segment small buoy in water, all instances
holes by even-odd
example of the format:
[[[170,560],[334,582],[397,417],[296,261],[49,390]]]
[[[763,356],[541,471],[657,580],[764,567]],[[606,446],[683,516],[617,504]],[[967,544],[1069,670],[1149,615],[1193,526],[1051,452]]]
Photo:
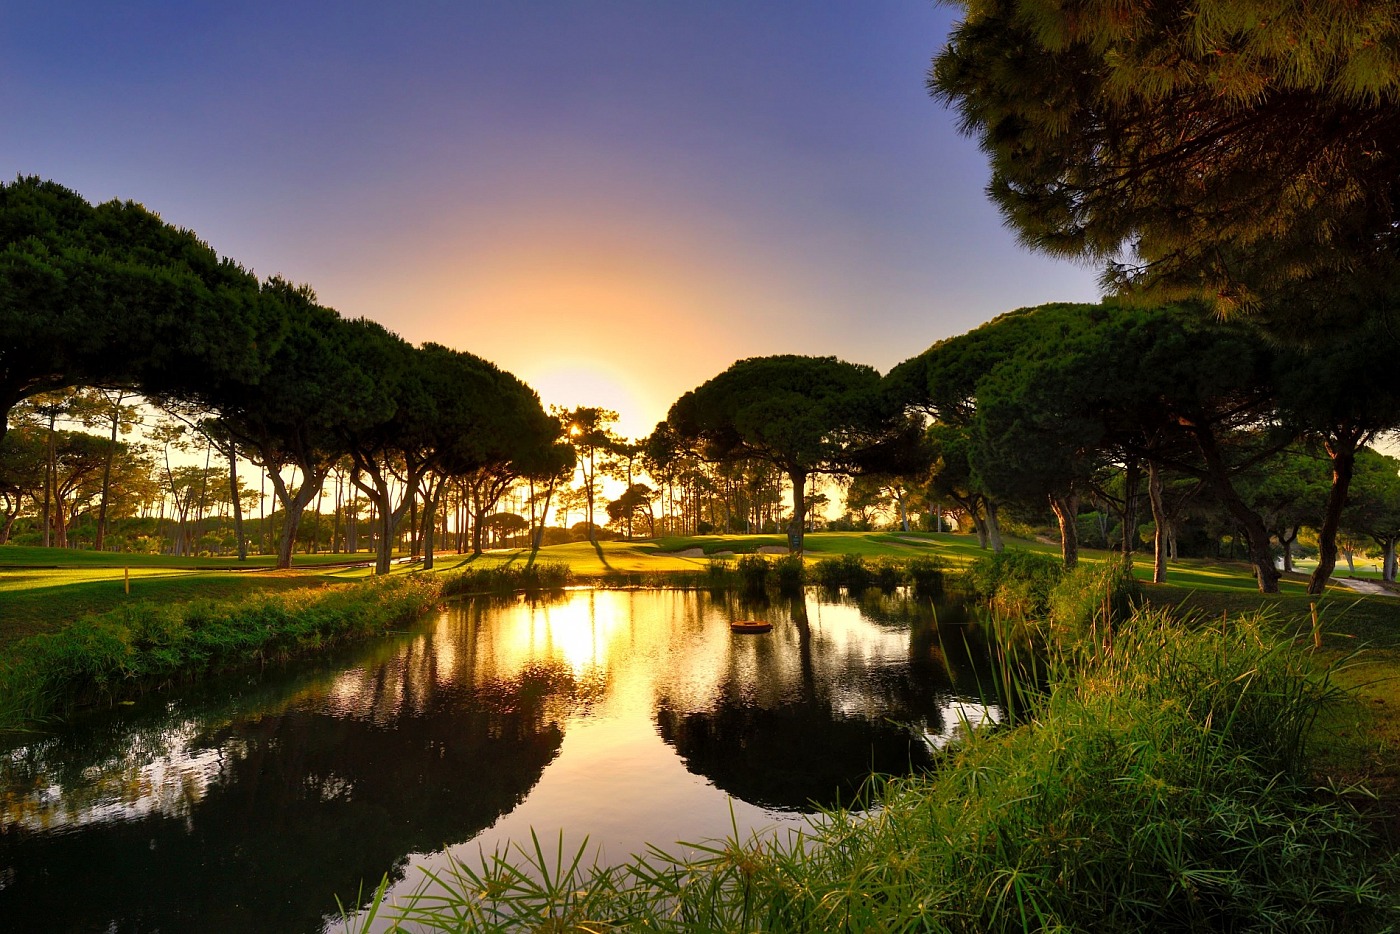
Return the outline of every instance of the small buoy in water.
[[[760,621],[735,621],[730,624],[732,632],[751,634],[759,634],[771,631],[773,627],[771,623]]]

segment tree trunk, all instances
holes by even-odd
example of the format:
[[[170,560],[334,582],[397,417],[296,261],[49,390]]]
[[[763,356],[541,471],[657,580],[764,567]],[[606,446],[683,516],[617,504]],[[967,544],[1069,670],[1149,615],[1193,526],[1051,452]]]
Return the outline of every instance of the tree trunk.
[[[1308,594],[1313,595],[1322,594],[1335,568],[1338,550],[1336,540],[1343,510],[1346,504],[1347,494],[1354,470],[1355,442],[1348,438],[1340,441],[1330,440],[1327,446],[1332,465],[1332,482],[1319,534],[1319,554],[1318,563],[1308,583]]]
[[[238,561],[242,562],[247,560],[247,543],[244,535],[243,518],[238,486],[237,465],[237,448],[234,442],[230,441],[228,450],[229,476],[234,532],[236,540]]]
[[[985,550],[989,548],[989,539],[986,521],[978,510],[970,509],[968,514],[974,526],[974,529],[978,539],[978,545],[980,549]]]
[[[1135,458],[1129,460],[1125,466],[1125,481],[1122,521],[1121,551],[1124,556],[1130,555],[1135,551],[1137,540],[1137,502],[1140,483],[1140,464]]]
[[[439,496],[445,483],[440,479],[435,483],[430,485],[428,494],[424,497],[424,508],[422,528],[422,540],[423,570],[433,570],[436,520],[439,503]]]
[[[1049,494],[1049,503],[1058,521],[1062,544],[1062,558],[1065,570],[1072,570],[1077,566],[1078,554],[1077,517],[1080,499],[1078,493],[1070,492],[1062,495]]]
[[[1395,583],[1397,578],[1397,540],[1393,538],[1385,542],[1384,547],[1383,569],[1382,576],[1383,581],[1390,583]]]
[[[1293,559],[1292,550],[1298,534],[1300,527],[1295,525],[1292,528],[1291,532],[1286,534],[1282,533],[1278,535],[1279,540],[1283,551],[1283,573],[1288,574],[1293,572]]]
[[[1259,515],[1246,504],[1234,488],[1214,435],[1208,427],[1193,426],[1193,433],[1207,469],[1208,478],[1221,502],[1239,525],[1245,536],[1251,563],[1254,567],[1260,593],[1277,593],[1280,574],[1275,566],[1269,543],[1270,537]]]
[[[1005,550],[999,526],[998,513],[998,505],[988,498],[986,506],[986,523],[988,536],[991,549],[994,553],[1001,553]]]
[[[55,438],[56,408],[50,406],[48,430],[47,455],[45,475],[44,498],[42,512],[43,534],[43,547],[47,548],[51,546],[52,542],[51,534],[52,492],[56,484],[56,442]]]
[[[1167,578],[1167,569],[1169,522],[1163,503],[1163,483],[1159,466],[1154,462],[1149,462],[1148,493],[1154,524],[1154,542],[1153,583],[1164,583]]]
[[[284,510],[284,522],[279,536],[276,568],[287,569],[291,567],[297,533],[303,512],[316,494],[316,490],[324,479],[325,471],[320,471],[313,474],[302,471],[302,482],[294,494],[290,492],[279,470],[269,469],[269,478],[273,484],[275,493]]]
[[[807,475],[805,471],[794,469],[788,474],[792,487],[793,514],[787,532],[788,546],[791,554],[803,554],[803,538],[805,529],[806,507],[805,485],[807,480]]]
[[[113,405],[109,446],[105,457],[95,540],[94,549],[101,552],[104,548],[107,523],[107,512],[110,493],[110,481],[120,421],[120,405],[125,394],[119,393]]]

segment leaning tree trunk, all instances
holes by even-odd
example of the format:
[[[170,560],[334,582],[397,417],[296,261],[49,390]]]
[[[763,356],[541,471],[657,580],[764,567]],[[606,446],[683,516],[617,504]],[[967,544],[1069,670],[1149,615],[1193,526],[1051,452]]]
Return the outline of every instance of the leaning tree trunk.
[[[1327,448],[1332,464],[1332,482],[1319,534],[1319,554],[1318,563],[1308,583],[1308,594],[1313,595],[1322,594],[1335,568],[1338,551],[1336,541],[1349,487],[1354,471],[1355,445],[1342,442],[1328,442]]]
[[[243,518],[238,484],[237,465],[237,451],[236,444],[230,440],[228,453],[229,469],[229,479],[232,507],[232,514],[234,530],[237,546],[237,556],[239,561],[247,561],[247,543],[244,535]]]
[[[1250,561],[1255,570],[1259,590],[1263,593],[1278,593],[1280,573],[1275,566],[1269,543],[1270,537],[1259,514],[1248,507],[1235,489],[1213,433],[1208,427],[1197,427],[1194,433],[1198,448],[1202,453],[1210,483],[1230,515],[1240,526],[1246,538]]]
[[[1149,462],[1148,493],[1151,510],[1154,522],[1154,540],[1153,583],[1164,583],[1167,578],[1167,559],[1170,548],[1169,541],[1169,521],[1163,503],[1163,484],[1160,469],[1155,462]]]
[[[805,471],[794,469],[789,472],[789,479],[792,485],[793,514],[787,532],[789,551],[793,554],[803,554],[803,539],[805,528],[806,509],[805,486],[807,475]]]
[[[1080,498],[1077,493],[1071,492],[1066,494],[1049,494],[1049,503],[1057,519],[1061,536],[1063,564],[1066,570],[1072,570],[1077,566],[1078,554],[1077,518]]]
[[[291,493],[279,470],[269,469],[268,473],[276,494],[284,509],[284,523],[279,537],[276,568],[281,569],[290,569],[297,534],[301,518],[306,507],[315,496],[325,476],[325,471],[308,472],[302,467],[302,483],[295,493]]]

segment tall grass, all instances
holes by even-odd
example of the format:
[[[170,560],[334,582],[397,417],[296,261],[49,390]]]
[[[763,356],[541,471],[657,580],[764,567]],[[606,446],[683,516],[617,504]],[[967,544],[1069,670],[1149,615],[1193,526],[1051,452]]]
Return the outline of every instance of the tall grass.
[[[1399,923],[1395,861],[1378,861],[1364,824],[1344,798],[1319,793],[1309,779],[1306,737],[1315,717],[1337,694],[1291,647],[1267,638],[1257,618],[1193,629],[1161,612],[1139,611],[1120,624],[1111,647],[1073,653],[1074,663],[1057,664],[1025,727],[968,732],[940,772],[873,785],[868,809],[827,811],[800,833],[687,845],[689,856],[654,848],[618,868],[589,865],[584,847],[573,853],[531,842],[475,863],[457,860],[397,905],[376,901],[374,910],[404,930],[917,931],[1383,931]]]
[[[284,659],[409,623],[420,616],[439,599],[439,582],[428,576],[392,576],[351,587],[261,594],[234,601],[198,600],[182,604],[135,603],[112,611],[85,616],[61,631],[33,636],[15,643],[0,660],[0,728],[10,728],[63,711],[74,704],[108,698],[205,672]]]

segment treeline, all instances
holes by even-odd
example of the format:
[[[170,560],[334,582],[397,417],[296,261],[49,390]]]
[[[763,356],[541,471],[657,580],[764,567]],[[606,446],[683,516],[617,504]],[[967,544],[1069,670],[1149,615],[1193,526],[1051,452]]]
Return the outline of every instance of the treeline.
[[[1016,311],[930,348],[887,373],[832,358],[783,355],[742,360],[679,399],[649,437],[629,441],[612,431],[617,414],[590,406],[545,411],[533,389],[480,357],[429,342],[416,347],[371,321],[345,318],[319,303],[312,289],[275,277],[261,280],[133,203],[90,204],[57,184],[24,177],[0,190],[0,403],[8,432],[0,437],[0,503],[4,527],[61,547],[90,525],[92,547],[104,548],[112,520],[153,520],[160,531],[125,535],[121,546],[189,553],[270,544],[275,523],[278,566],[289,566],[295,548],[374,549],[380,573],[399,549],[432,562],[435,549],[544,544],[567,539],[707,532],[785,532],[798,553],[825,481],[848,482],[846,527],[866,526],[881,499],[896,503],[901,527],[934,526],[953,513],[998,551],[1006,511],[1033,525],[1049,509],[1072,567],[1084,523],[1130,553],[1149,530],[1158,580],[1186,530],[1242,544],[1264,591],[1276,590],[1275,540],[1287,565],[1303,528],[1316,540],[1318,563],[1310,588],[1320,592],[1335,566],[1339,536],[1366,536],[1383,552],[1387,579],[1396,576],[1396,464],[1369,446],[1400,423],[1400,403],[1384,316],[1282,345],[1249,322],[1224,322],[1200,306],[1050,305]],[[120,440],[137,417],[134,393],[174,416],[148,430],[144,448]],[[258,467],[274,509],[240,480],[240,462]],[[621,496],[602,499],[607,476],[621,484]]]

